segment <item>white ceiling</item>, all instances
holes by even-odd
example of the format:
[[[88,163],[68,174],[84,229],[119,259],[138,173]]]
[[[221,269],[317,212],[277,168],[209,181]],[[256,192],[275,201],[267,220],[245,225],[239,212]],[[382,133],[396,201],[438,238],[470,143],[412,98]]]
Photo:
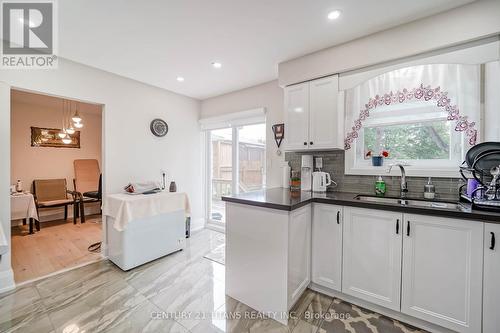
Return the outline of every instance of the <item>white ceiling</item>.
[[[202,99],[277,79],[277,63],[334,45],[471,2],[472,0],[231,0],[127,0],[73,0],[59,2],[59,50],[62,57],[195,98]],[[343,13],[340,19],[330,22],[325,16],[332,9],[340,9]],[[224,67],[217,70],[211,66],[211,61],[220,61]],[[176,76],[184,76],[185,82],[177,82]]]

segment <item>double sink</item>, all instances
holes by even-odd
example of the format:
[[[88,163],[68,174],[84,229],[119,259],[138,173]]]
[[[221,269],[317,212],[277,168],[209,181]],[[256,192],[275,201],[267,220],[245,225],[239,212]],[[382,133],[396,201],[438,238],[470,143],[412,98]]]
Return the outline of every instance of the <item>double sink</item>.
[[[459,203],[448,202],[436,201],[430,201],[414,199],[398,198],[380,197],[364,195],[359,195],[354,198],[360,201],[377,203],[384,204],[395,204],[403,206],[414,207],[436,208],[445,209],[457,209],[462,210],[465,208]]]

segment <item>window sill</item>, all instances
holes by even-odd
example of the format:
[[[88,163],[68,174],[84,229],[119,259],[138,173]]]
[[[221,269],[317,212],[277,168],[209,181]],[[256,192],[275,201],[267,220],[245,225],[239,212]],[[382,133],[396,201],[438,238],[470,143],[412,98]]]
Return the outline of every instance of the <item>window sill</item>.
[[[447,168],[422,168],[409,166],[405,166],[406,176],[417,177],[433,177],[456,178],[460,178],[459,167]],[[401,174],[399,168],[393,168],[390,173],[387,172],[389,164],[378,167],[371,166],[367,167],[359,167],[349,168],[346,164],[345,173],[347,175],[354,175],[391,176],[400,176]]]

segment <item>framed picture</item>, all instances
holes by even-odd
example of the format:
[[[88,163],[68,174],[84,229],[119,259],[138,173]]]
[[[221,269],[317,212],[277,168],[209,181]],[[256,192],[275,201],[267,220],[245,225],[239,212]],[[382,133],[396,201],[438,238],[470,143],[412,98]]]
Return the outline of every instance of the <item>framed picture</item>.
[[[43,147],[66,148],[80,148],[80,131],[77,131],[73,134],[69,135],[71,141],[65,144],[58,134],[62,131],[61,129],[43,128],[35,127],[31,127],[31,147]]]

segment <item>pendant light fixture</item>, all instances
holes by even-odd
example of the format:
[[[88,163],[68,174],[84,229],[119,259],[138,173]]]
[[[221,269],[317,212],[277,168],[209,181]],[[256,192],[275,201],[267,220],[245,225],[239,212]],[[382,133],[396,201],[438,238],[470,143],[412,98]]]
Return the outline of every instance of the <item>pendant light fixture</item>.
[[[79,114],[78,107],[78,105],[76,105],[76,109],[74,114],[72,118],[73,122],[77,123],[81,123],[82,119]]]
[[[67,120],[68,126],[66,129],[66,133],[70,135],[74,134],[76,131],[74,127],[74,124],[69,120],[69,116],[68,118],[68,122]],[[69,114],[71,113],[71,101],[68,102],[70,103],[69,106],[70,106],[68,115]]]

